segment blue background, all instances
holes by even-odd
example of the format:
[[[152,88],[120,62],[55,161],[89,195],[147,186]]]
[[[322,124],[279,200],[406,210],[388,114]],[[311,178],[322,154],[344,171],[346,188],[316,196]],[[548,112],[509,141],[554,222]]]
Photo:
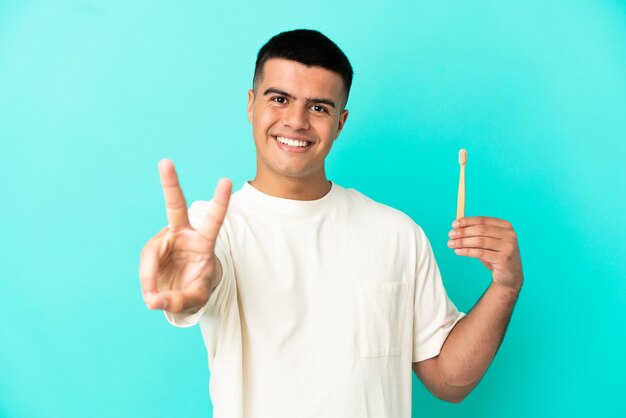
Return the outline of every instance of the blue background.
[[[347,53],[355,69],[348,122],[327,163],[330,179],[404,211],[425,228],[435,250],[449,295],[461,310],[469,310],[489,284],[490,274],[478,261],[457,257],[446,247],[447,233],[456,211],[457,149],[468,148],[467,214],[502,217],[512,221],[519,235],[526,281],[504,344],[480,386],[460,405],[447,404],[434,398],[415,380],[414,417],[626,417],[624,390],[626,339],[625,197],[626,129],[626,6],[622,1],[582,0],[498,2],[406,1],[227,2],[193,1],[0,1],[0,222],[0,417],[211,417],[205,349],[198,328],[182,330],[169,326],[160,313],[146,310],[140,296],[137,273],[140,247],[166,223],[156,164],[164,156],[175,161],[188,201],[210,198],[217,178],[228,175],[238,187],[254,175],[254,149],[245,109],[257,50],[271,35],[300,27],[321,29]]]

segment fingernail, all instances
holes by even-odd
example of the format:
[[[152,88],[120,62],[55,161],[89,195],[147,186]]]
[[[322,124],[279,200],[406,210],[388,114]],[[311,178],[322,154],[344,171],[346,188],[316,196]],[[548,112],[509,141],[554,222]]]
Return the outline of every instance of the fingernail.
[[[455,230],[451,230],[449,233],[449,237],[452,238],[456,236],[456,232]]]
[[[461,254],[461,249],[455,249],[455,254]]]
[[[454,242],[453,240],[449,240],[447,244],[449,248],[453,248],[454,246]]]
[[[459,226],[459,222],[460,221],[456,220],[452,223],[453,228],[458,228]]]

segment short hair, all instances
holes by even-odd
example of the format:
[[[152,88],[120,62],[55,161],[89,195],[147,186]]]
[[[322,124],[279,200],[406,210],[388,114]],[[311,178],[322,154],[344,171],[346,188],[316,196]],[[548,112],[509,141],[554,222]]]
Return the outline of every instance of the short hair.
[[[262,74],[265,62],[272,58],[282,58],[298,62],[310,67],[315,66],[321,67],[339,74],[343,80],[346,94],[346,103],[350,91],[353,75],[353,69],[347,57],[339,47],[327,37],[318,31],[305,29],[298,29],[281,33],[271,38],[266,44],[262,46],[258,53],[254,72],[253,85]]]

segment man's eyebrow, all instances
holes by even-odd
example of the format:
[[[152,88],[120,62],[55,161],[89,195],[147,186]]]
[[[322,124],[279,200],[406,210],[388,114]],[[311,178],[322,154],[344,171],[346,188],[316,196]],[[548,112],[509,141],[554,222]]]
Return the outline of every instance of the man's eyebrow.
[[[326,104],[334,108],[336,107],[335,102],[331,101],[333,100],[322,98],[308,98],[307,101],[311,103],[322,104]]]
[[[264,95],[273,94],[277,94],[285,96],[290,98],[294,98],[294,96],[289,93],[282,90],[276,88],[270,87],[262,94]]]
[[[292,99],[296,97],[285,91],[281,90],[277,88],[270,87],[264,91],[263,95],[278,94]],[[311,103],[320,104],[325,104],[330,106],[336,108],[335,102],[329,99],[325,98],[307,98],[307,102]]]

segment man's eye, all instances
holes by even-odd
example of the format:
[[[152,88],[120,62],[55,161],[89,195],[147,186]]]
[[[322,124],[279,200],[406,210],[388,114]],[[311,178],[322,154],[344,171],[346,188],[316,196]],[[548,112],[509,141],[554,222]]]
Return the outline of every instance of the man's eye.
[[[313,105],[311,108],[312,110],[316,112],[320,112],[322,113],[327,112],[327,109],[322,106],[318,105]]]
[[[274,101],[277,103],[283,104],[287,101],[285,97],[277,96],[278,97],[274,97],[273,100]]]

